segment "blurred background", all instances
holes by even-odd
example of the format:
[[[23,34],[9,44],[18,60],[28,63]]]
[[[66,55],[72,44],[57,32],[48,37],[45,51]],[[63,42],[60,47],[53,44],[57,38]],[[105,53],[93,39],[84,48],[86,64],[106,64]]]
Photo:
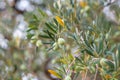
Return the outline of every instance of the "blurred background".
[[[33,12],[36,11],[36,8],[40,8],[45,11],[48,15],[52,15],[48,7],[53,4],[53,0],[0,0],[0,80],[47,80],[50,78],[46,78],[43,67],[45,65],[45,61],[48,59],[45,59],[44,51],[36,52],[40,54],[35,54],[36,47],[29,42],[26,37],[26,31],[29,24],[28,22],[31,17]],[[40,74],[37,74],[38,73]]]
[[[36,12],[37,9],[39,8],[43,10],[48,16],[49,17],[53,16],[53,11],[52,13],[50,9],[54,8],[53,7],[53,3],[59,0],[0,0],[0,80],[52,80],[49,76],[49,75],[46,71],[49,67],[49,65],[51,69],[52,65],[47,63],[51,60],[49,58],[48,60],[48,55],[46,55],[46,51],[44,46],[39,50],[31,43],[29,41],[26,36],[27,35],[26,31],[29,25],[29,23],[28,23],[32,16],[31,15]],[[109,5],[108,6],[103,8],[103,13],[106,15],[107,19],[114,23],[118,25],[119,23],[116,18],[114,14],[115,14],[115,12],[114,10],[110,10]],[[98,2],[101,4],[106,5],[110,3],[110,2],[114,2],[115,0],[93,0]],[[118,5],[120,4],[120,0],[116,0],[117,1],[116,4]],[[67,2],[68,0],[60,0],[64,2],[65,1]],[[81,0],[77,0],[78,2]],[[56,80],[55,78],[54,80]]]

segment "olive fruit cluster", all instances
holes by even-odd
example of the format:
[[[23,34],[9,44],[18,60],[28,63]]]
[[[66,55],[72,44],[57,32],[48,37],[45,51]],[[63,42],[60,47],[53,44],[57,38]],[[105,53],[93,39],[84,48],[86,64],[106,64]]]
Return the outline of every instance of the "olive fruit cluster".
[[[62,38],[58,38],[57,43],[56,41],[53,45],[53,50],[55,50],[59,49],[59,47],[63,46],[65,44],[65,40]]]
[[[34,36],[32,37],[30,42],[34,44],[38,47],[42,46],[42,41],[37,39],[39,38],[36,36]]]

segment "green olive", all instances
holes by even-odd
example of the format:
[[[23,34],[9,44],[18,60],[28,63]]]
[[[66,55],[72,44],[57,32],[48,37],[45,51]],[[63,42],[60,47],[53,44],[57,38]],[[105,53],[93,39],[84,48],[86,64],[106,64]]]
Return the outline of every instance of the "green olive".
[[[107,62],[106,64],[107,60],[108,59],[102,58],[100,61],[100,65],[103,66],[107,66]]]
[[[58,40],[58,44],[61,45],[62,45],[66,42],[65,41],[63,38],[59,38]]]
[[[42,46],[42,41],[40,40],[39,39],[36,43],[37,48],[38,47]]]
[[[103,58],[100,60],[100,65],[103,67],[108,68],[112,68],[110,69],[114,68],[114,63],[111,61],[107,59]]]
[[[34,44],[34,42],[35,44],[37,40],[37,36],[33,36],[33,38],[32,36],[30,42]]]
[[[57,42],[56,41],[53,45],[53,50],[57,50],[59,47]]]

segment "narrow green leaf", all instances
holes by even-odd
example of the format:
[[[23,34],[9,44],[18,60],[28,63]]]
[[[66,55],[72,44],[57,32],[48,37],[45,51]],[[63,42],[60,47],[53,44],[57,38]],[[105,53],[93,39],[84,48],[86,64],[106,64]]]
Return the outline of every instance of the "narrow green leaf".
[[[47,16],[47,15],[43,10],[39,8],[38,10],[43,17]]]
[[[75,57],[77,61],[78,61],[82,64],[84,64],[84,62],[80,59],[82,58]]]
[[[82,52],[86,51],[86,53],[92,56],[94,56],[91,50],[89,49],[84,49]]]
[[[33,15],[33,19],[36,19],[34,20],[39,21],[38,17],[34,14]]]
[[[39,37],[46,38],[51,38],[47,35],[43,35],[39,34]]]
[[[47,29],[47,32],[50,38],[55,41],[54,37],[52,36],[55,34],[50,33]]]
[[[70,4],[71,4],[73,8],[74,6],[74,0],[70,0]]]
[[[56,19],[55,18],[53,19],[56,25],[58,26],[58,23]]]
[[[58,29],[59,28],[52,23],[49,23],[57,32]]]
[[[27,32],[31,31],[32,30],[38,30],[38,28],[36,27],[30,27],[32,28],[28,28]]]
[[[76,80],[80,73],[79,70],[75,75],[73,79],[74,80]]]
[[[35,34],[32,34],[28,33],[27,36],[28,39],[32,39],[30,38]]]
[[[57,33],[55,29],[48,23],[45,23],[45,24],[47,27],[49,29],[55,33]]]
[[[33,24],[35,24],[39,22],[34,19],[33,19],[29,21],[30,25]]]
[[[116,63],[118,65],[116,65],[118,69],[120,65],[120,45],[119,45],[116,51]]]

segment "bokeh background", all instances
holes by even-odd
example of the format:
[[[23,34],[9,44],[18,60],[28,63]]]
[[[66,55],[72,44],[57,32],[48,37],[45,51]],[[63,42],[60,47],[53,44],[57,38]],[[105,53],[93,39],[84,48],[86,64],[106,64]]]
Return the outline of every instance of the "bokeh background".
[[[33,45],[27,40],[26,35],[27,34],[26,31],[29,24],[28,22],[32,15],[32,13],[36,11],[36,8],[40,8],[44,10],[48,15],[52,15],[48,7],[53,4],[53,0],[0,0],[0,80],[31,80],[29,79],[36,80],[46,80],[48,79],[43,72],[44,72],[43,66],[44,66],[46,60],[45,57],[44,51],[36,52],[35,54],[36,47]],[[37,54],[38,53],[40,54]],[[38,73],[40,74],[37,74]]]

